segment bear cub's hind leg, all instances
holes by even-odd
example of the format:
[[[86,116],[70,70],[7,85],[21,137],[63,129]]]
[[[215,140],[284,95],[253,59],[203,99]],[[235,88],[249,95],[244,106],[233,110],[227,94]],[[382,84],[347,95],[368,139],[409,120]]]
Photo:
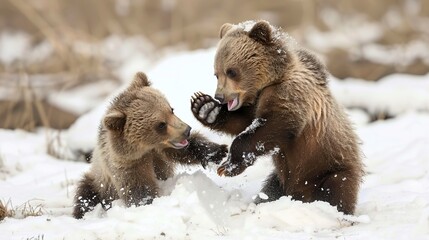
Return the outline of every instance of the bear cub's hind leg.
[[[360,183],[360,179],[359,174],[355,174],[350,171],[341,171],[339,172],[331,173],[324,178],[323,182],[320,186],[316,191],[315,195],[316,199],[314,200],[319,200],[329,202],[331,205],[336,206],[338,210],[347,214],[353,214],[357,200],[358,187]]]
[[[101,200],[96,188],[94,186],[94,179],[87,174],[85,174],[82,180],[79,182],[77,190],[74,201],[75,203],[73,212],[73,216],[78,219],[82,218],[85,213],[89,211],[93,210],[96,205],[101,202]]]
[[[278,175],[275,173],[271,173],[268,178],[267,178],[261,191],[259,192],[266,194],[268,198],[261,198],[261,195],[258,195],[254,201],[256,204],[268,202],[277,200],[281,197],[285,195],[282,190],[283,188],[282,184],[280,182]]]

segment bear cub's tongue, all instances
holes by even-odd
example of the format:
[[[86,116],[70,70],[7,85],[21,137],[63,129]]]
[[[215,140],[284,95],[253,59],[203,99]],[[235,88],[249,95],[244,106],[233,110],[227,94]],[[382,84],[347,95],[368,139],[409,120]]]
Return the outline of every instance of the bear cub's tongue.
[[[227,105],[228,109],[228,111],[232,111],[235,110],[236,106],[237,108],[238,102],[238,97],[237,97],[232,100],[228,101]]]
[[[180,143],[180,145],[185,146],[189,145],[188,144],[188,140],[186,139],[182,140]]]
[[[174,147],[174,148],[179,149],[181,149],[187,146],[189,143],[187,139],[186,139],[182,140],[183,141],[173,143],[172,141],[172,143]]]

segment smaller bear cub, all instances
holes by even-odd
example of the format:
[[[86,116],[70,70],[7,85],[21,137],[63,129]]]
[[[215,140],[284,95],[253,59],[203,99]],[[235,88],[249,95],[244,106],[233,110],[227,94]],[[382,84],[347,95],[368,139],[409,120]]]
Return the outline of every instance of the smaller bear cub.
[[[119,199],[125,202],[126,206],[150,204],[154,198],[160,194],[157,180],[164,180],[173,175],[175,163],[188,164],[202,164],[204,168],[208,162],[220,163],[227,154],[227,146],[213,143],[197,133],[190,133],[191,128],[177,117],[174,113],[166,98],[157,90],[151,87],[145,73],[138,72],[129,87],[113,100],[104,117],[100,126],[97,145],[93,152],[92,164],[90,169],[78,184],[77,190],[74,201],[75,205],[73,213],[74,218],[82,218],[85,213],[92,210],[99,202],[105,210],[110,209],[112,201]]]

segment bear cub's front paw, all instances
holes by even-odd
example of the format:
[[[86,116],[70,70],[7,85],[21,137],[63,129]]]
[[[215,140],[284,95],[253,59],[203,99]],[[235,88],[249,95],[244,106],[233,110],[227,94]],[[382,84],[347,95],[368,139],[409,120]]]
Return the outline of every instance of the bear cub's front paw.
[[[221,145],[212,143],[214,144],[207,146],[207,150],[206,155],[202,158],[202,162],[201,163],[204,169],[205,169],[209,162],[216,163],[214,164],[218,164],[227,156],[228,150],[228,146],[224,144]]]
[[[217,172],[218,175],[220,176],[224,176],[231,177],[236,176],[242,173],[246,168],[246,166],[239,164],[232,163],[228,161],[227,161],[222,164],[222,165],[218,167]]]
[[[191,110],[193,114],[198,120],[204,124],[210,124],[214,123],[218,115],[221,108],[221,106],[219,102],[211,97],[210,95],[204,94],[200,92],[196,92],[193,97],[192,95],[191,104]]]
[[[227,161],[224,162],[217,170],[218,175],[221,176],[225,176],[229,177],[236,176],[244,172],[245,169],[250,166],[254,163],[256,159],[256,155],[252,152],[247,153],[243,152],[242,156],[238,157],[234,152],[231,152],[228,156]]]

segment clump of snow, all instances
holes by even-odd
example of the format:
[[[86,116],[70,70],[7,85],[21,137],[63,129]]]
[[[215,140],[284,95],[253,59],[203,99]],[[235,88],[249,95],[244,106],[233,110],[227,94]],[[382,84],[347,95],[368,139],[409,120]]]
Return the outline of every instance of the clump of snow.
[[[240,133],[239,133],[237,137],[247,134],[251,134],[255,132],[257,128],[259,128],[264,125],[267,120],[262,118],[257,118],[252,121],[252,122],[245,130]]]
[[[268,195],[264,194],[266,193],[261,192],[259,194],[258,192],[258,197],[262,199],[267,200],[269,198]],[[255,198],[256,200],[256,197]]]
[[[259,140],[256,145],[256,150],[259,151],[264,151],[265,150],[265,146],[263,142],[259,142]]]
[[[279,40],[283,42],[283,44],[286,44],[286,49],[290,49],[294,48],[297,44],[295,40],[288,34],[279,27],[273,26],[275,25],[270,24],[271,34],[272,32],[272,38],[275,40]],[[246,32],[250,32],[251,30],[258,21],[253,20],[249,20],[233,25],[233,29],[241,29]],[[278,53],[280,54],[284,49],[277,49]]]
[[[233,26],[235,26],[240,29],[241,29],[246,32],[250,32],[250,31],[254,26],[257,22],[258,21],[250,20],[249,21],[245,21],[237,24],[235,25]]]
[[[348,226],[352,223],[347,221],[352,219],[357,222],[357,218],[350,217],[346,217],[341,213],[339,213],[336,209],[325,202],[317,202],[309,204],[291,200],[291,197],[281,197],[278,201],[256,205],[251,205],[252,209],[250,210],[251,214],[244,220],[250,231],[255,226],[260,226],[267,229],[274,229],[277,231],[285,231],[290,232],[303,231],[309,233],[313,233],[325,229],[333,229]]]
[[[250,20],[249,21],[245,21],[237,24],[238,25],[234,25],[238,28],[241,29],[246,32],[250,32],[254,26],[258,21]],[[270,28],[274,39],[278,39],[283,37],[287,35],[286,33],[281,30],[281,28],[276,27],[270,24]]]

